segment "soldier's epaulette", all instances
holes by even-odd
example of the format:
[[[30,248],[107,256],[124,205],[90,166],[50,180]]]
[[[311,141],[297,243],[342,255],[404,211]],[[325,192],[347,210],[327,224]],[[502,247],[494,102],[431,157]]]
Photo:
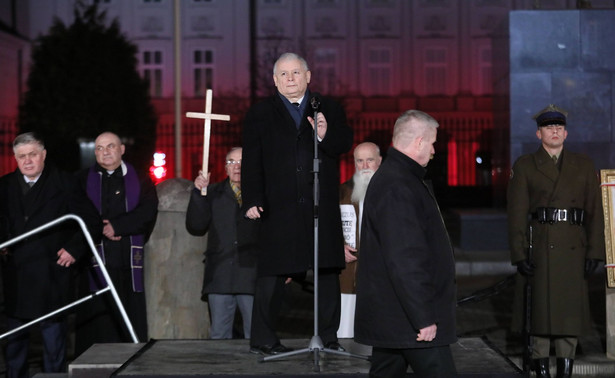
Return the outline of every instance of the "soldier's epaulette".
[[[533,154],[526,154],[517,158],[515,164],[523,163],[524,161],[529,160],[533,158]]]

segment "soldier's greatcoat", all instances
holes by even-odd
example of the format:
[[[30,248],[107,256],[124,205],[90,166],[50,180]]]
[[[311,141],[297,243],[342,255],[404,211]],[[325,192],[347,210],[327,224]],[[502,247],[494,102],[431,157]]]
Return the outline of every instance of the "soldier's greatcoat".
[[[509,240],[511,255],[511,262],[515,264],[525,259],[529,243],[528,229],[531,224],[533,231],[533,262],[536,267],[532,280],[532,333],[543,335],[564,335],[573,336],[581,334],[589,324],[589,307],[587,282],[584,278],[584,263],[586,258],[604,260],[605,256],[604,239],[604,224],[598,176],[590,157],[563,149],[560,157],[561,161],[557,166],[542,146],[535,153],[521,156],[514,164],[508,189]],[[527,216],[535,212],[537,207],[550,207],[562,209],[580,208],[585,210],[585,225],[573,225],[569,222],[542,223]],[[525,279],[519,275],[517,281],[517,290],[513,328],[519,330],[521,326],[523,298],[522,289]]]

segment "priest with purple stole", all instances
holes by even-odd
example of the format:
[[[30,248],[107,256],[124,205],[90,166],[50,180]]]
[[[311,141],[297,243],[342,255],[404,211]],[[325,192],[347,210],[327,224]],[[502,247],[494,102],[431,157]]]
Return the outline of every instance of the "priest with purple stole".
[[[147,341],[147,319],[143,275],[144,246],[155,224],[157,215],[158,201],[155,186],[147,174],[141,174],[131,165],[121,160],[126,148],[118,135],[110,132],[104,132],[95,139],[96,164],[80,174],[80,180],[88,196],[99,212],[103,221],[102,241],[97,248],[138,338],[141,343]],[[76,348],[75,355],[79,355],[95,343],[132,342],[131,337],[112,297],[105,294],[85,303],[78,308],[76,322]],[[85,294],[99,290],[108,286],[96,261],[93,256],[89,265],[85,267],[80,289]]]

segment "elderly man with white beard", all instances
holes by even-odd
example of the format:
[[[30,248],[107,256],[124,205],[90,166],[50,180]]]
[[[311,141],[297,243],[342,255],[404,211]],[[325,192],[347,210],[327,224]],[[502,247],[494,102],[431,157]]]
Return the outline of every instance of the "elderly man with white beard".
[[[344,236],[344,247],[346,267],[340,275],[341,298],[342,304],[340,324],[337,334],[338,338],[354,338],[354,320],[356,289],[355,277],[359,247],[359,241],[363,201],[369,183],[373,175],[379,167],[382,161],[379,147],[371,142],[365,142],[356,146],[353,153],[355,166],[355,173],[352,178],[340,186],[340,205]]]

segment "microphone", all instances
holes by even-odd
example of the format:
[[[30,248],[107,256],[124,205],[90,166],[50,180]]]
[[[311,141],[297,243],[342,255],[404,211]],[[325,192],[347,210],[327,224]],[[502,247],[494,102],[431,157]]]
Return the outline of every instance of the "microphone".
[[[320,94],[318,93],[313,93],[310,102],[311,106],[314,111],[316,111],[319,109],[320,105]]]

